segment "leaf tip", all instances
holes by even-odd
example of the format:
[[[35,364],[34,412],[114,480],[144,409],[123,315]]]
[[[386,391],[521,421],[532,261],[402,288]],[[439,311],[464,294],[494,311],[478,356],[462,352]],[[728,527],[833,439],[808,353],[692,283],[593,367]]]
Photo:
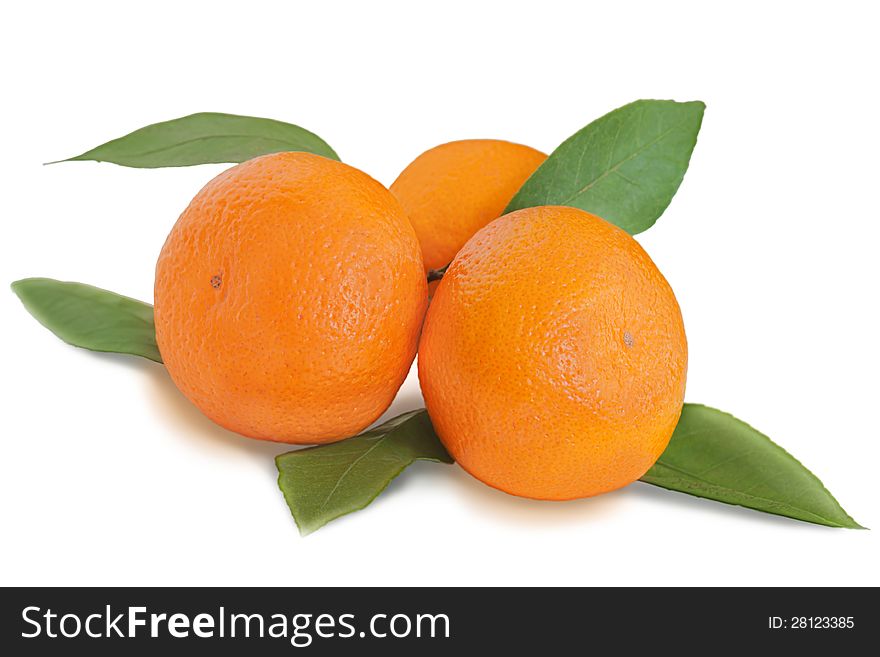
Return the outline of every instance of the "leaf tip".
[[[851,524],[847,525],[842,525],[839,527],[846,529],[851,529],[869,531],[871,529],[867,527],[860,524],[847,514],[848,519],[849,519]]]
[[[42,166],[48,166],[61,163],[72,161],[76,159],[77,158],[64,158],[66,159],[61,159],[52,161],[44,162],[43,161]]]
[[[25,278],[14,281],[10,284],[10,288],[15,295],[23,302],[25,302],[24,294],[25,292],[25,288],[30,282],[35,281],[40,279],[32,278]]]

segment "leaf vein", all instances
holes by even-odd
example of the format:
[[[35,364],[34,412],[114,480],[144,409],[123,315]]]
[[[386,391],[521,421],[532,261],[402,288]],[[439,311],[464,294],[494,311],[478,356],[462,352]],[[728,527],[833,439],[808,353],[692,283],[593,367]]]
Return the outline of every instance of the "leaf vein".
[[[576,198],[587,192],[593,187],[611,174],[616,172],[620,167],[663,139],[683,125],[685,120],[674,125],[659,135],[654,139],[644,144],[638,148],[631,154],[617,163],[611,168],[607,170],[597,177],[589,182],[583,187],[577,190],[570,196],[564,200],[563,204],[569,203]]]
[[[676,472],[686,478],[694,479],[703,483],[712,489],[748,499],[762,502],[771,508],[788,508],[819,519],[827,521],[833,521],[833,519],[822,516],[811,511],[792,504],[771,499],[737,490],[702,478],[694,474],[671,465],[664,463],[660,463],[660,465]],[[679,482],[686,487],[686,482]]]
[[[360,456],[352,461],[343,473],[340,475],[335,484],[318,509],[317,513],[324,509],[331,498],[336,492],[343,481],[357,464],[365,458],[388,438],[389,433],[377,440],[374,445],[373,445]]]
[[[214,139],[224,139],[243,138],[258,139],[277,142],[281,144],[293,146],[298,144],[278,137],[267,137],[258,135],[240,134],[221,134],[217,135],[207,135],[199,137],[195,137],[159,147],[151,150],[141,151],[129,151],[128,157],[142,157],[156,154],[189,144]],[[99,151],[106,147],[102,146],[87,153],[80,157]]]

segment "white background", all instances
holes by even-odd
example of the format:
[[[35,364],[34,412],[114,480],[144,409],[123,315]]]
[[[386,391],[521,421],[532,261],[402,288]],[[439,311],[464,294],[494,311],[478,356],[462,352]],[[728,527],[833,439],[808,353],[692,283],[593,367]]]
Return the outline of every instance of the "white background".
[[[248,2],[154,2],[132,10],[127,3],[14,3],[3,8],[0,60],[3,65],[1,282],[34,275],[82,281],[151,301],[155,258],[172,223],[198,189],[224,165],[143,171],[96,163],[40,164],[70,156],[152,122],[207,110],[272,117],[300,124],[323,136],[346,161],[388,184],[417,153],[448,140],[478,137],[510,139],[548,151],[598,115],[637,98],[702,99],[709,107],[685,183],[662,219],[639,239],[671,282],[683,309],[691,349],[687,399],[726,409],[768,434],[813,470],[860,523],[880,529],[876,476],[880,454],[877,419],[880,361],[878,310],[878,16],[874,3],[734,3],[725,11],[713,3],[459,2],[425,3]],[[0,584],[506,585],[767,584],[880,584],[878,531],[833,530],[734,508],[638,484],[598,498],[566,503],[531,502],[495,492],[453,467],[422,463],[405,472],[372,506],[301,539],[276,486],[272,457],[286,446],[243,439],[211,424],[176,391],[161,366],[131,358],[98,355],[66,346],[35,322],[8,289],[0,292],[2,343],[2,474],[0,478]],[[421,406],[417,383],[411,375],[389,414]]]

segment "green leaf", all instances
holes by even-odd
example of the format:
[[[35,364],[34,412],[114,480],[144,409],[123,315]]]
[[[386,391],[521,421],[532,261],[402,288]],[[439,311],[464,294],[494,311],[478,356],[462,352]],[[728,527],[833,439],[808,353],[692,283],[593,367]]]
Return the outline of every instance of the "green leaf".
[[[767,437],[729,414],[702,405],[686,404],[668,447],[657,462],[641,479],[647,483],[696,496],[831,527],[862,528],[842,508],[817,477]]]
[[[683,103],[659,100],[640,100],[615,110],[591,123],[562,143],[523,185],[506,208],[505,213],[524,208],[547,205],[561,205],[579,208],[599,216],[635,235],[651,227],[670,203],[684,176],[698,135],[705,107],[704,103],[697,101]]]
[[[11,287],[29,312],[43,325],[68,344],[95,351],[121,353],[139,356],[158,362],[162,362],[156,342],[153,312],[151,305],[92,286],[43,278],[30,278],[14,282]]]
[[[336,160],[338,156],[329,145],[316,135],[298,126],[270,119],[206,112],[150,125],[101,145],[80,155],[61,161],[104,161],[130,167],[149,168],[187,166],[211,163],[238,163],[260,155],[286,151],[299,151],[312,153]]]
[[[278,484],[302,534],[306,535],[338,517],[363,508],[379,495],[395,477],[417,459],[449,463],[453,462],[435,434],[426,411],[422,409],[401,415],[355,437],[335,443],[302,449],[279,455],[276,459],[279,475]]]
[[[817,478],[790,455],[764,435],[729,414],[698,404],[685,404],[679,423],[665,452],[641,480],[667,489],[760,511],[833,527],[863,528],[845,512]],[[308,534],[334,519],[367,506],[407,466],[418,459],[447,463],[454,463],[436,435],[425,410],[421,409],[402,415],[356,437],[336,443],[297,450],[278,456],[279,485],[303,535]]]

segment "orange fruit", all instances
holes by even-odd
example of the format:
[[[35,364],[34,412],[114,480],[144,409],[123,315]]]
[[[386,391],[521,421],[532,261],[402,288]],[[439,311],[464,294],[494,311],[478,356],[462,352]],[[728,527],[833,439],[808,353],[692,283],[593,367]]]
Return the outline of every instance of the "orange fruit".
[[[292,443],[323,443],[353,435],[374,421],[390,404],[412,363],[428,298],[418,241],[399,203],[384,186],[350,166],[314,155],[300,152],[266,155],[235,166],[210,181],[183,212],[164,244],[156,267],[155,314],[157,341],[164,362],[178,388],[211,419],[230,430],[250,437]]]
[[[419,379],[430,417],[442,442],[462,467],[479,480],[511,494],[538,499],[561,500],[591,496],[619,488],[642,476],[664,451],[682,410],[687,364],[687,345],[680,310],[670,287],[647,254],[629,234],[598,217],[571,207],[528,208],[500,217],[477,233],[460,251],[438,286],[427,314],[419,348]]]
[[[451,142],[426,151],[405,168],[390,188],[405,210],[419,238],[426,271],[448,265],[468,239],[481,228],[500,215],[524,182],[546,159],[546,155],[530,147],[500,140],[477,139]]]

